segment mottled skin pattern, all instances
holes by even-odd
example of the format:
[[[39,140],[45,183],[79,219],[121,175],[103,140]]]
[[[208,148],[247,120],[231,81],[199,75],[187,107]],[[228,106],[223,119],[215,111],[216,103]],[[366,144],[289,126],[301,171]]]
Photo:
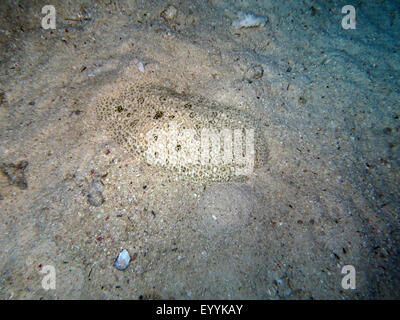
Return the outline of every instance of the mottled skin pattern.
[[[252,169],[266,165],[268,153],[258,121],[245,112],[234,108],[222,105],[199,96],[181,94],[167,88],[153,87],[127,86],[118,97],[104,97],[99,100],[96,106],[96,112],[99,120],[105,122],[107,128],[112,137],[127,151],[134,153],[136,157],[146,160],[146,153],[149,149],[149,140],[146,134],[152,130],[162,130],[167,133],[174,125],[179,130],[192,129],[196,131],[195,139],[200,142],[200,134],[202,129],[213,130],[219,135],[223,129],[234,130],[245,130],[254,129],[254,148],[255,154]],[[236,170],[239,164],[231,164],[215,161],[209,164],[199,163],[184,163],[178,161],[167,161],[158,165],[172,172],[178,177],[188,178],[200,182],[242,181],[246,178],[246,174],[238,174]],[[188,145],[184,137],[179,137],[172,147],[178,152],[176,156],[191,157],[195,152],[200,152],[198,148],[190,149],[184,147]],[[153,139],[159,138],[155,134]]]

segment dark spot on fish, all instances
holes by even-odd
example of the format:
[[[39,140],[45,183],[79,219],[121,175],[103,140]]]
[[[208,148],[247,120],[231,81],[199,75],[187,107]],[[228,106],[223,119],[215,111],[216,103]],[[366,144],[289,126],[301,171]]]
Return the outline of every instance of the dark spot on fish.
[[[164,113],[161,111],[157,111],[153,119],[157,120],[162,118]]]

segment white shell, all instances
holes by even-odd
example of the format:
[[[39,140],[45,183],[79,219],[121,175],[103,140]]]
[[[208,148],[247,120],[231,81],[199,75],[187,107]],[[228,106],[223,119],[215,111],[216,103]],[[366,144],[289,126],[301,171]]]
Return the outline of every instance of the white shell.
[[[140,60],[137,64],[137,66],[140,72],[144,73],[144,66],[142,62]]]
[[[125,270],[127,267],[130,261],[130,257],[128,251],[125,249],[123,249],[119,254],[115,260],[114,262],[114,266],[119,270]]]
[[[251,13],[247,13],[247,14],[242,11],[238,11],[238,19],[233,22],[232,24],[236,29],[245,28],[264,26],[267,19],[267,17],[257,16]]]

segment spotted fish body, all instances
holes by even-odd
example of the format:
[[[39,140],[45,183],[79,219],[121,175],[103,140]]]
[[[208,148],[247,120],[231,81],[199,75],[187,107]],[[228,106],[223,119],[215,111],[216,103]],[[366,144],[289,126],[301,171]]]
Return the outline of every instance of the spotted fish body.
[[[168,88],[145,86],[128,86],[116,96],[104,96],[97,101],[95,108],[98,119],[105,123],[107,129],[114,139],[127,151],[132,153],[138,158],[148,163],[165,169],[179,178],[186,178],[199,182],[241,181],[253,172],[254,168],[266,165],[268,152],[262,134],[259,122],[243,111],[228,107],[206,99],[202,97],[178,93]]]

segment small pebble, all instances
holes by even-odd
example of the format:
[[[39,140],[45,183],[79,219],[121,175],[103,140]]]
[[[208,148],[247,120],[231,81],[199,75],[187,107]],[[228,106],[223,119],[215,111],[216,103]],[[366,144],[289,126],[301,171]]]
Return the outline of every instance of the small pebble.
[[[162,17],[166,20],[172,20],[176,17],[177,13],[177,9],[174,6],[170,5],[161,13],[161,17]]]
[[[8,178],[9,182],[11,185],[15,185],[22,190],[24,190],[28,188],[27,180],[26,180],[24,172],[27,166],[28,166],[28,162],[26,160],[22,160],[24,161],[20,161],[18,164],[8,163],[0,163],[0,171],[2,171],[4,175]]]
[[[119,270],[125,270],[127,267],[130,261],[130,257],[128,251],[125,249],[123,249],[119,254],[115,260],[114,262],[114,266]]]
[[[251,65],[247,70],[245,74],[245,78],[248,80],[252,80],[259,79],[263,76],[264,72],[263,67],[260,65]]]
[[[89,190],[87,198],[87,200],[89,204],[94,206],[97,207],[101,206],[104,202],[105,200],[100,188],[100,187],[96,181],[93,181],[89,186]]]

